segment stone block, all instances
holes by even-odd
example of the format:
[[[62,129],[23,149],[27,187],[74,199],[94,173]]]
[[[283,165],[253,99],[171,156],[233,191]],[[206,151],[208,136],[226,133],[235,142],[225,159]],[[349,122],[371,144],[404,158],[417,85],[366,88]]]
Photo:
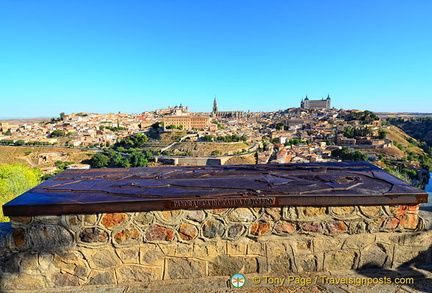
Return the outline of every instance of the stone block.
[[[373,234],[359,234],[355,235],[349,235],[348,237],[344,238],[344,243],[343,241],[342,249],[362,249],[373,244],[375,241],[375,235]]]
[[[88,276],[90,269],[88,264],[86,260],[80,252],[75,251],[73,252],[59,252],[54,255],[54,266],[59,269],[61,273],[67,273],[80,278],[84,278]]]
[[[303,239],[299,238],[301,239],[296,239],[295,243],[291,243],[291,246],[294,247],[295,251],[302,251],[304,254],[304,251],[311,251],[313,244],[312,239]]]
[[[283,254],[287,252],[287,245],[290,245],[285,243],[281,241],[270,241],[265,244],[266,248],[266,253],[267,257],[271,257]]]
[[[210,261],[208,265],[209,269],[209,276],[230,276],[236,273],[240,272],[245,273],[258,273],[258,260],[255,258],[236,257],[228,255],[220,255],[211,261]]]
[[[84,224],[84,225],[88,225],[93,226],[97,225],[98,219],[98,215],[92,214],[88,215],[82,215],[83,220]]]
[[[195,221],[196,222],[202,222],[206,216],[203,210],[188,210],[190,211],[185,211],[185,218],[189,220]]]
[[[388,218],[384,223],[382,227],[386,230],[395,230],[398,226],[400,222],[400,220],[396,218]]]
[[[283,276],[287,274],[288,273],[295,271],[294,267],[293,266],[293,256],[289,253],[284,253],[278,255],[274,257],[270,257],[268,258],[268,262],[269,272],[279,275]]]
[[[367,233],[368,229],[368,225],[366,221],[362,220],[357,220],[353,221],[350,221],[346,224],[348,224],[348,233],[351,234],[358,234]],[[379,226],[375,227],[375,232],[379,231],[381,223]]]
[[[213,238],[220,237],[224,234],[225,230],[225,226],[223,222],[219,220],[213,219],[210,218],[204,222],[203,229],[203,236],[207,238]]]
[[[28,217],[23,216],[19,217],[10,217],[10,221],[12,225],[13,228],[18,227],[22,225],[26,225],[30,223],[32,221],[32,217]]]
[[[382,245],[370,245],[360,251],[360,256],[359,268],[363,269],[364,268],[379,268],[384,267],[389,257],[389,254]]]
[[[282,216],[282,208],[280,207],[267,207],[266,209],[265,207],[265,212],[271,216],[274,221],[280,220]]]
[[[356,263],[358,254],[354,251],[331,251],[325,253],[324,262],[324,269],[327,270],[346,270],[355,269],[356,267]]]
[[[52,275],[51,280],[55,287],[78,286],[80,285],[80,281],[78,277],[68,273],[55,273],[57,274]]]
[[[20,266],[21,266],[21,270],[25,272],[34,271],[38,270],[39,266],[39,258],[37,253],[25,253],[22,258]]]
[[[324,229],[323,231],[322,223],[320,222],[305,222],[307,223],[302,223],[301,222],[300,227],[303,232],[312,232],[323,233]]]
[[[108,213],[102,216],[101,225],[106,228],[111,228],[125,222],[130,217],[125,213]]]
[[[414,230],[417,228],[419,221],[418,215],[416,214],[412,214],[408,213],[398,217],[399,221],[400,219],[399,226],[399,227],[403,229]]]
[[[314,218],[319,217],[326,215],[327,208],[325,207],[315,207],[309,206],[311,207],[302,207],[301,209],[303,213],[303,215],[306,219],[310,218]]]
[[[5,273],[14,274],[18,274],[20,271],[20,263],[22,259],[22,254],[16,253],[5,253],[1,255],[0,256],[0,276],[4,274]]]
[[[370,221],[367,221],[367,232],[370,233],[376,233],[382,230],[383,230],[384,221],[385,223],[386,219],[384,218],[378,218]]]
[[[432,261],[430,256],[431,252],[430,251],[431,247],[424,247],[402,246],[396,245],[394,249],[393,267],[406,267],[412,265],[419,266],[426,265],[430,265]]]
[[[20,290],[30,290],[32,291],[46,288],[47,286],[44,276],[39,276],[24,274],[20,274],[16,277],[18,278],[13,279],[11,289]]]
[[[46,252],[42,252],[38,253],[38,258],[39,268],[41,272],[51,270],[54,264],[54,254]]]
[[[248,208],[236,208],[229,213],[228,218],[230,221],[237,222],[253,222],[256,218],[256,217],[252,211]]]
[[[143,226],[147,226],[152,223],[153,223],[154,219],[154,215],[150,212],[139,212],[134,214],[133,218],[135,222]]]
[[[242,224],[234,224],[228,227],[227,236],[230,238],[234,239],[238,238],[243,235],[246,231],[246,226],[245,226]]]
[[[88,258],[86,253],[86,258],[90,260],[90,266],[91,268],[100,269],[105,269],[113,267],[120,265],[120,260],[112,249],[99,249],[95,251],[97,252],[86,250],[90,253],[92,253],[90,257],[89,256]]]
[[[343,221],[338,221],[334,220],[332,221],[328,221],[325,223],[326,227],[330,234],[335,234],[339,233],[346,232],[348,231],[348,227],[346,225]]]
[[[271,228],[271,227],[270,223],[266,222],[256,222],[258,223],[254,223],[251,227],[251,231],[250,233],[255,236],[261,236],[266,234],[270,232]]]
[[[404,246],[428,247],[432,245],[432,230],[428,230],[430,231],[425,231],[410,233],[404,233],[398,236],[396,240],[393,242],[397,242],[397,244]]]
[[[344,216],[348,216],[354,214],[355,210],[355,207],[353,206],[341,206],[339,207],[331,207],[331,211],[332,215],[337,217]]]
[[[298,208],[292,207],[283,207],[282,210],[282,218],[289,221],[294,221],[298,219],[299,217],[299,213],[297,209]]]
[[[179,243],[176,245],[175,256],[180,257],[191,257],[193,252],[193,246],[189,244],[185,244]]]
[[[61,216],[50,215],[47,215],[43,216],[34,216],[33,219],[33,223],[36,224],[50,224],[57,225],[61,223]]]
[[[265,244],[261,242],[251,241],[249,241],[247,247],[247,254],[250,256],[258,255],[262,256],[266,255],[265,248]]]
[[[116,281],[114,273],[110,271],[93,271],[91,275],[90,274],[89,279],[86,285],[107,285],[116,284]]]
[[[164,223],[169,225],[173,225],[177,224],[179,220],[182,216],[183,212],[182,210],[168,210],[164,211],[155,211],[154,213],[158,219]]]
[[[61,220],[64,226],[71,230],[72,231],[76,232],[82,228],[82,222],[78,215],[63,215]]]
[[[147,283],[153,280],[162,280],[162,269],[160,268],[149,267],[137,265],[125,265],[116,267],[116,272],[118,283],[140,282]]]
[[[127,264],[139,264],[140,262],[140,251],[139,247],[135,246],[128,248],[118,248],[115,250],[117,255],[122,262],[122,263]]]
[[[328,251],[337,250],[341,249],[343,243],[345,239],[345,238],[338,237],[336,238],[328,236],[318,236],[318,235],[313,238],[313,248],[314,252],[323,252]]]
[[[29,237],[32,244],[32,249],[43,251],[59,251],[68,249],[74,246],[75,244],[72,234],[63,227],[59,225],[51,224],[39,224],[30,227],[27,232]]]
[[[207,243],[201,240],[200,240],[193,242],[193,256],[194,258],[203,259],[207,259],[208,257]]]
[[[248,241],[247,241],[243,239],[243,241],[231,241],[227,242],[227,254],[232,255],[246,255]]]
[[[206,276],[207,275],[206,268],[206,262],[199,260],[192,259],[188,258],[171,258],[167,260],[167,269],[165,277],[167,279],[194,279]]]
[[[113,243],[117,246],[129,246],[136,245],[140,243],[142,239],[141,231],[134,227],[129,227],[127,228],[121,229],[117,229],[113,231],[113,235],[112,240],[113,238]]]
[[[91,246],[97,246],[95,247],[101,246],[108,243],[109,239],[109,235],[108,232],[102,229],[95,227],[92,227],[88,228],[82,228],[78,233],[78,242],[84,244],[88,244]]]
[[[227,252],[226,245],[226,241],[218,241],[216,242],[206,243],[207,252],[210,258],[214,257],[218,255],[226,254]]]
[[[409,214],[416,214],[418,213],[419,205],[397,205],[395,206],[389,206],[388,208],[389,214],[390,216],[398,218],[408,213]]]
[[[359,208],[361,215],[362,215],[369,218],[373,218],[378,217],[382,215],[382,211],[381,206],[359,206]]]
[[[301,255],[295,255],[295,257],[297,265],[297,272],[301,273],[304,272],[313,272],[317,271],[318,263],[317,257],[316,256],[311,254],[305,255],[299,254]]]
[[[150,226],[145,234],[147,242],[148,241],[171,241],[173,240],[175,235],[173,230],[169,228],[167,228],[157,225],[154,225]]]
[[[187,223],[183,223],[180,225],[179,232],[178,230],[180,239],[185,240],[183,241],[188,241],[192,240],[196,238],[198,234],[198,229],[194,225]]]
[[[27,244],[28,242],[27,236],[25,230],[21,228],[18,228],[13,230],[12,235],[15,246],[20,247],[21,247]]]
[[[281,234],[291,234],[295,232],[297,227],[296,224],[290,222],[284,221],[279,221],[277,222],[276,223],[274,229],[276,233]]]
[[[153,244],[147,244],[142,247],[140,247],[140,263],[144,265],[159,267],[163,267],[164,263],[165,255],[164,251],[162,250],[160,246]],[[170,255],[174,255],[174,248],[172,254]],[[166,245],[162,245],[162,247],[166,247]]]

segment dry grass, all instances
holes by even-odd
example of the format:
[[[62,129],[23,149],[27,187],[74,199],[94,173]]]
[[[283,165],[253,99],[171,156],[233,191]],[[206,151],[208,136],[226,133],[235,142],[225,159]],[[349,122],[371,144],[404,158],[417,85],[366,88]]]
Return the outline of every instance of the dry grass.
[[[82,151],[78,149],[57,148],[47,147],[33,147],[25,146],[21,147],[15,146],[0,146],[0,164],[13,164],[17,163],[26,165],[32,167],[41,168],[54,166],[54,162],[42,162],[39,158],[39,154],[49,153],[53,153],[58,154],[62,161],[68,161],[76,163],[80,163],[85,160],[90,159],[93,153],[94,152],[88,151]]]
[[[401,144],[402,146],[406,147],[410,144],[407,140],[408,138],[412,138],[402,130],[399,128],[394,126],[390,126],[390,127],[386,129],[387,133],[387,137],[385,138],[392,140],[394,144],[395,143]]]
[[[217,150],[221,151],[222,155],[236,152],[241,151],[244,149],[248,149],[250,146],[242,142],[234,143],[225,143],[203,142],[184,142],[176,144],[172,147],[171,151],[175,151],[174,150],[182,152],[192,152],[194,156],[209,156],[212,152]]]
[[[229,159],[225,164],[226,165],[234,165],[251,164],[255,164],[256,162],[255,156],[251,155],[253,156],[235,156]]]

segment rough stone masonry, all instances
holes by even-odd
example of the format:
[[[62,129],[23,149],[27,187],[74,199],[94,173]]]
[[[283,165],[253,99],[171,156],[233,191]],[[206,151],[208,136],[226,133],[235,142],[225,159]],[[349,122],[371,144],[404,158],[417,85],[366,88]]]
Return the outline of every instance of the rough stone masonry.
[[[10,203],[11,223],[0,226],[0,291],[5,292],[29,292],[36,289],[42,292],[80,291],[85,292],[123,292],[124,288],[137,291],[165,285],[174,289],[198,279],[203,284],[211,284],[212,288],[228,288],[228,278],[235,273],[283,276],[289,273],[304,274],[327,271],[375,268],[394,268],[411,265],[431,265],[432,232],[425,229],[425,221],[418,214],[419,201],[424,200],[424,192],[412,188],[366,164],[344,166],[304,164],[298,173],[281,172],[284,166],[259,169],[259,175],[239,166],[248,174],[235,173],[236,167],[230,166],[228,176],[237,176],[235,185],[216,180],[205,188],[205,178],[222,178],[223,167],[199,168],[183,168],[109,170],[65,172],[30,191],[21,199]],[[186,204],[180,209],[171,203],[176,200],[201,200],[194,192],[199,192],[205,200],[216,200],[218,207],[197,207]],[[311,198],[328,197],[326,206],[325,199],[316,200],[322,205],[283,205],[286,196],[309,203]],[[249,206],[236,200],[222,200],[243,197],[248,198],[271,198],[262,202],[262,206]],[[367,178],[381,181],[367,194]],[[388,201],[386,204],[372,204],[374,195]],[[78,213],[79,203],[94,212]],[[289,190],[285,188],[293,181],[303,186]],[[366,194],[364,204],[355,204],[362,194]],[[251,189],[253,180],[258,181],[259,189]],[[193,180],[192,174],[198,174],[199,184]],[[93,196],[105,204],[89,201]],[[111,196],[122,201],[106,201]],[[116,194],[100,195],[103,190]],[[122,195],[116,187],[126,191]],[[111,211],[117,204],[119,211]],[[246,183],[238,181],[243,176]],[[401,198],[408,203],[400,204]],[[340,172],[344,177],[335,177]],[[374,177],[366,172],[375,172]],[[351,193],[353,202],[348,202]],[[319,187],[321,192],[313,193]]]

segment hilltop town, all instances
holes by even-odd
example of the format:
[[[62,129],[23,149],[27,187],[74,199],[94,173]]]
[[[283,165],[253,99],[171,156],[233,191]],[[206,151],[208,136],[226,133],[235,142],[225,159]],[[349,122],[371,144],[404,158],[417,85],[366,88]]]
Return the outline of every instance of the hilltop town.
[[[214,97],[212,111],[208,113],[189,112],[189,108],[181,105],[137,114],[117,113],[104,114],[88,113],[63,113],[49,121],[15,124],[8,122],[0,122],[0,147],[33,148],[25,152],[28,162],[34,162],[33,167],[42,164],[44,173],[55,173],[65,167],[61,162],[76,163],[88,163],[77,166],[85,168],[92,164],[92,158],[106,156],[103,163],[93,164],[93,167],[152,166],[164,164],[189,165],[255,163],[259,164],[274,163],[300,163],[345,160],[368,160],[380,167],[396,173],[401,173],[408,179],[419,182],[428,176],[427,168],[430,160],[420,142],[407,135],[403,131],[383,120],[370,111],[347,110],[331,108],[331,99],[328,95],[326,99],[312,100],[307,97],[301,100],[299,106],[273,112],[219,111],[216,98]],[[130,158],[137,150],[146,154],[144,158],[134,160],[142,163],[110,163],[109,156],[115,154],[123,158]],[[146,138],[138,146],[124,141],[139,134]],[[70,150],[84,150],[88,156],[71,156]],[[36,147],[44,150],[39,152],[33,151]]]

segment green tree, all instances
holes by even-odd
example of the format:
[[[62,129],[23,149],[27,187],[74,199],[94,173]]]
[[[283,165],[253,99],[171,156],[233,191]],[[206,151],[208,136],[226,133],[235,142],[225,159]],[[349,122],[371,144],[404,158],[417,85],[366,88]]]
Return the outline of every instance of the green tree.
[[[108,167],[110,163],[110,158],[107,156],[101,153],[98,153],[94,155],[90,161],[90,163],[93,168],[99,168]]]
[[[11,165],[0,165],[0,204],[2,205],[28,190],[37,185],[41,182],[41,176],[42,172],[37,169],[33,169],[24,165],[18,164]],[[9,219],[3,215],[2,209],[0,209],[0,222],[10,221]]]
[[[136,152],[133,152],[130,158],[130,162],[132,167],[147,167],[148,162],[143,153],[141,152]]]
[[[378,137],[381,139],[385,139],[387,135],[387,131],[383,129],[380,129],[379,132]]]

